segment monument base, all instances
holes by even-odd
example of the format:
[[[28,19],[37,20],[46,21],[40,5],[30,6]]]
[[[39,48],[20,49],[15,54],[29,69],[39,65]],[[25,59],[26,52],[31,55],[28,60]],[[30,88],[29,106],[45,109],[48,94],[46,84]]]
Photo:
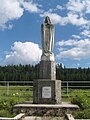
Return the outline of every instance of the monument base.
[[[60,80],[56,80],[42,79],[36,79],[38,80],[34,80],[33,87],[33,103],[42,104],[57,104],[61,103],[61,81]]]
[[[40,61],[39,68],[39,79],[46,79],[55,80],[56,78],[56,65],[54,61]]]
[[[60,116],[60,119],[63,115],[63,118],[68,112],[72,114],[73,112],[79,109],[78,105],[72,104],[67,102],[63,102],[60,104],[34,104],[30,102],[25,102],[25,103],[14,105],[13,109],[13,113],[19,114],[20,113],[25,113],[26,115],[33,116],[44,116],[42,117],[47,116],[51,117],[50,116],[52,117],[50,120],[53,120],[51,119],[55,120],[53,118],[54,116],[56,120],[56,116]],[[63,120],[64,120],[66,119],[61,119]],[[47,120],[46,118],[45,120]]]

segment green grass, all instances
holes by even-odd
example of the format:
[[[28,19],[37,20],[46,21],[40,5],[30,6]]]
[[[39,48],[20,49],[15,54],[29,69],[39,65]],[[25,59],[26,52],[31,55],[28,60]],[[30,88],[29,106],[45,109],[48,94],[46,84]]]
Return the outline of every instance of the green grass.
[[[71,101],[72,98],[80,93],[82,93],[87,96],[87,98],[90,104],[90,90],[88,89],[69,89],[67,94],[67,90],[66,89],[62,89],[61,96],[62,94],[62,100],[65,101]]]
[[[31,86],[0,86],[0,103],[1,101],[0,106],[0,116],[4,116],[4,114],[6,118],[6,113],[8,113],[7,116],[8,117],[12,116],[12,111],[11,111],[14,104],[21,103],[27,101],[32,101],[33,99],[33,87]],[[67,94],[67,90],[66,89],[62,89],[61,93],[62,97],[62,101],[65,101],[70,102],[74,96],[75,97],[76,95],[80,95],[80,93],[83,93],[85,95],[89,105],[90,105],[90,90],[88,89],[69,89]],[[7,109],[10,109],[10,112],[8,112],[9,110]],[[6,106],[4,105],[5,103],[6,105]]]
[[[29,101],[33,100],[32,99],[33,94],[32,89],[33,89],[32,86],[12,86],[8,87],[4,86],[0,86],[0,100],[5,99],[13,98],[18,99],[18,102],[30,100]]]
[[[18,103],[21,103],[27,101],[32,101],[33,95],[33,90],[32,86],[0,86],[0,117],[11,117],[15,116],[15,113],[14,115],[12,111],[13,105],[14,105]]]
[[[0,86],[0,101],[2,99],[15,98],[16,100],[16,98],[20,101],[29,101],[27,100],[32,101],[33,95],[33,87],[31,86],[8,86],[10,87],[4,86]],[[69,89],[67,94],[67,89],[62,89],[61,92],[62,97],[62,101],[70,101],[72,97],[73,97],[79,93],[79,92],[83,92],[83,95],[84,93],[87,97],[88,100],[90,96],[90,90],[88,89],[83,90],[85,89]]]

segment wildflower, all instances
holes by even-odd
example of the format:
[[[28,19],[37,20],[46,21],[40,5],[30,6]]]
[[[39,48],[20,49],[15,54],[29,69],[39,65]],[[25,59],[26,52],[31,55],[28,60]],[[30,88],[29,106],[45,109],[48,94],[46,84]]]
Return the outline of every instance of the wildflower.
[[[19,95],[19,93],[16,93],[16,95]]]
[[[14,96],[15,96],[14,92],[13,95]]]

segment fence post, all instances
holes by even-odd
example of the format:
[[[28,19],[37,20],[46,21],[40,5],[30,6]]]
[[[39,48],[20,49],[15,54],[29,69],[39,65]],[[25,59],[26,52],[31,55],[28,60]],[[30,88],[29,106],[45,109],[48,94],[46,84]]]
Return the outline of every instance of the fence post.
[[[67,97],[68,95],[68,81],[67,83]]]
[[[9,81],[7,81],[7,97],[9,94]]]

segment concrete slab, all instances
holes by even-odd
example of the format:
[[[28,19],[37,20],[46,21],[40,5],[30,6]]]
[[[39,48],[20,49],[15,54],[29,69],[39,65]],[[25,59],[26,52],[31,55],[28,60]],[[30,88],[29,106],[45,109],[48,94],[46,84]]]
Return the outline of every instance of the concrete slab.
[[[42,120],[41,117],[36,117],[30,116],[32,117],[29,116],[27,117],[25,117],[24,120]]]
[[[31,107],[29,108],[37,108],[35,107],[42,108],[74,108],[78,109],[79,108],[78,105],[72,104],[67,102],[63,102],[60,104],[28,104],[30,103],[26,104],[20,104],[14,105],[14,109],[15,108],[19,107],[17,108],[21,107],[23,108],[23,107],[27,108]]]
[[[30,104],[32,103],[28,104],[30,103],[25,104],[24,102],[24,104],[20,104],[14,105],[13,110],[13,112],[17,114],[21,113],[25,113],[30,116],[56,116],[56,115],[58,112],[59,110],[61,115],[62,113],[63,117],[65,115],[67,111],[70,111],[70,113],[73,111],[77,110],[79,107],[76,105],[70,103],[64,102],[60,103],[62,104]]]
[[[24,120],[57,120],[57,117],[38,117],[32,116],[28,116],[23,119]],[[63,118],[60,118],[60,120],[63,120]],[[58,119],[59,119],[59,118],[58,117]]]

